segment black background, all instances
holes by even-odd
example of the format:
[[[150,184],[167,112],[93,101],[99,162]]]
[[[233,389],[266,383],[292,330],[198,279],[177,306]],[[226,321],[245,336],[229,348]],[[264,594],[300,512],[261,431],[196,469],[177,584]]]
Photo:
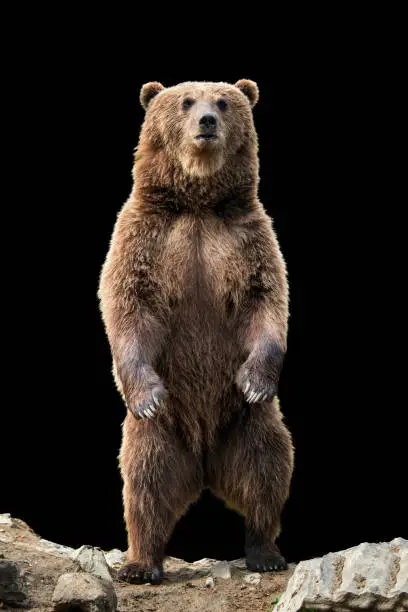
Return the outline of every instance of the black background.
[[[384,541],[408,534],[404,503],[406,495],[405,342],[403,338],[404,222],[403,171],[398,103],[399,70],[393,71],[399,51],[397,40],[385,41],[380,29],[370,35],[363,20],[355,31],[347,30],[332,40],[332,30],[318,41],[315,36],[293,37],[259,55],[241,61],[233,47],[215,44],[211,57],[196,63],[190,38],[177,53],[162,41],[152,41],[162,57],[156,60],[140,42],[125,48],[113,42],[117,29],[88,29],[80,44],[75,29],[56,50],[60,32],[54,29],[49,44],[40,39],[25,48],[24,66],[12,70],[15,86],[11,114],[3,119],[12,136],[8,152],[10,190],[3,211],[3,241],[7,248],[3,263],[3,305],[9,314],[3,326],[7,366],[4,372],[0,443],[2,447],[0,509],[27,521],[42,537],[76,547],[88,543],[106,548],[127,548],[117,458],[125,409],[112,381],[109,349],[100,318],[96,295],[99,275],[117,214],[130,192],[132,159],[143,117],[138,98],[142,83],[159,79],[166,87],[186,80],[236,81],[242,77],[257,80],[261,98],[254,111],[260,146],[260,198],[272,218],[288,266],[291,303],[289,346],[279,389],[282,407],[296,447],[296,464],[290,497],[283,515],[280,547],[291,562],[369,541]],[[167,553],[190,560],[204,557],[235,558],[243,555],[243,520],[207,494],[178,524]]]

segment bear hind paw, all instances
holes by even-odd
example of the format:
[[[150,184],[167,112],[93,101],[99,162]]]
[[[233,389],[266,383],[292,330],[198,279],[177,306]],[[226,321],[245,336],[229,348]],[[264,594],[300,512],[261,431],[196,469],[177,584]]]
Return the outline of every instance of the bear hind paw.
[[[267,558],[261,555],[247,557],[246,561],[247,569],[251,571],[257,572],[261,572],[282,571],[287,569],[287,565],[286,561],[283,556],[279,555],[269,555]]]
[[[118,574],[118,579],[122,581],[134,584],[144,584],[142,583],[160,584],[163,579],[163,570],[161,567],[157,566],[146,567],[136,563],[129,563],[121,568]]]

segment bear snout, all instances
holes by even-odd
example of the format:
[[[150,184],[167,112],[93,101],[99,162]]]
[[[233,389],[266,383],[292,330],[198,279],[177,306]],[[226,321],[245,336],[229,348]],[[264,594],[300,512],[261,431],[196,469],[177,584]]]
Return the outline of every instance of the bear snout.
[[[199,120],[199,126],[200,132],[197,137],[198,139],[203,138],[211,138],[215,137],[217,129],[217,118],[215,114],[208,113],[203,114]]]

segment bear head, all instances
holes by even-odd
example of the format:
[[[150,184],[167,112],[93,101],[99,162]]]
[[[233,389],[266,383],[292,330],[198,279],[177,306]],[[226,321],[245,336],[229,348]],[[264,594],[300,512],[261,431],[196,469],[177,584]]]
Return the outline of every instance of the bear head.
[[[205,177],[214,174],[246,149],[257,150],[257,139],[252,116],[252,110],[258,99],[258,86],[252,81],[243,79],[234,84],[205,82],[188,82],[166,88],[158,82],[147,83],[141,88],[140,101],[146,112],[145,119],[141,133],[138,150],[148,150],[165,156],[172,166],[181,166],[183,172],[189,176]]]

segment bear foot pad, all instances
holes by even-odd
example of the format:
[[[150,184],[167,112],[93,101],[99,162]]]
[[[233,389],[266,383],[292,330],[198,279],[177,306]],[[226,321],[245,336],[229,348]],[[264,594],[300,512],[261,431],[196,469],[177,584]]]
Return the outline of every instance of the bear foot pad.
[[[287,569],[287,564],[285,559],[280,555],[275,555],[277,556],[270,555],[266,558],[260,555],[255,557],[255,556],[246,559],[246,565],[248,570],[256,572],[264,572],[279,571],[283,571]]]
[[[119,580],[133,584],[142,584],[146,583],[159,584],[163,581],[163,570],[159,567],[155,566],[148,568],[135,563],[131,563],[122,567],[118,573],[118,578]]]

